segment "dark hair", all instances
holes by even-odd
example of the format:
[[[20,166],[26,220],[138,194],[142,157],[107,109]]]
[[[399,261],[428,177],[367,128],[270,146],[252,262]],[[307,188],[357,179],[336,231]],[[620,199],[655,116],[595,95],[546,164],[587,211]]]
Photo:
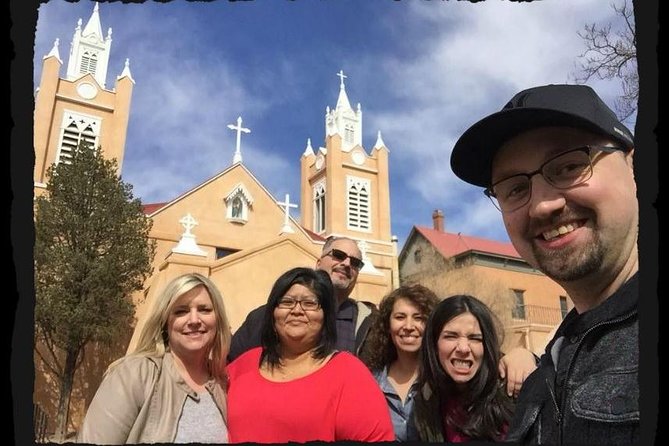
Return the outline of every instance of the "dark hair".
[[[435,293],[425,286],[418,284],[401,285],[385,296],[379,304],[379,311],[375,314],[374,319],[370,327],[368,337],[364,344],[360,357],[372,371],[379,370],[397,360],[397,350],[392,340],[390,332],[390,319],[395,302],[399,299],[405,299],[417,307],[420,312],[427,318],[439,301]]]
[[[502,439],[503,430],[510,420],[512,413],[512,402],[504,392],[499,379],[498,366],[501,356],[499,332],[500,322],[487,306],[481,301],[469,295],[456,295],[444,299],[435,308],[428,320],[423,338],[421,367],[419,379],[420,386],[427,384],[442,404],[448,399],[457,397],[463,409],[467,411],[464,422],[460,418],[457,423],[450,414],[446,414],[446,422],[465,435],[475,440],[490,440],[497,441]],[[454,381],[444,370],[439,359],[437,344],[441,331],[446,323],[464,313],[471,313],[477,320],[482,331],[484,352],[480,368],[468,384],[466,392],[457,390]]]
[[[292,286],[296,284],[302,285],[313,291],[319,302],[324,315],[320,338],[316,347],[313,351],[313,358],[324,358],[334,351],[336,342],[336,306],[331,279],[325,271],[302,267],[298,267],[289,270],[281,275],[275,282],[268,297],[261,334],[261,345],[263,349],[260,359],[260,366],[265,360],[271,369],[281,364],[280,342],[274,324],[274,310],[277,306],[279,301]]]

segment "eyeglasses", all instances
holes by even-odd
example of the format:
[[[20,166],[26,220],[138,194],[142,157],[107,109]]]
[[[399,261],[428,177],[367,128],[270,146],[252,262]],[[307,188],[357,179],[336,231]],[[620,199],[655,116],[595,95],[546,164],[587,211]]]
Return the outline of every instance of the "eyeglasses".
[[[314,311],[319,309],[321,305],[319,301],[314,299],[310,299],[298,300],[291,297],[282,297],[278,302],[277,307],[283,309],[288,309],[292,310],[298,303],[304,311]]]
[[[357,270],[359,270],[364,266],[364,262],[360,259],[356,257],[348,255],[347,253],[341,250],[337,249],[332,249],[321,257],[330,256],[338,262],[342,262],[348,258],[350,259],[350,265]]]
[[[610,153],[624,149],[616,147],[590,146],[585,146],[572,149],[562,153],[546,161],[536,170],[532,172],[514,175],[496,182],[484,190],[484,194],[488,196],[497,209],[504,213],[512,212],[522,207],[530,201],[532,185],[531,178],[539,173],[549,184],[558,189],[567,189],[585,182],[591,178],[593,171],[591,152],[593,149],[603,152]]]

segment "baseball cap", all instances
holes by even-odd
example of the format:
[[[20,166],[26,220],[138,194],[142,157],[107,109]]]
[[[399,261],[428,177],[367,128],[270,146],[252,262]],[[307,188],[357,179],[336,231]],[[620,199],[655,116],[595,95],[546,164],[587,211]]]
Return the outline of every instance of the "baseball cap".
[[[457,141],[451,155],[451,168],[459,178],[469,183],[483,187],[490,186],[492,161],[497,150],[508,140],[522,132],[544,126],[564,126],[580,128],[608,136],[621,143],[623,149],[631,149],[634,145],[633,135],[618,119],[615,114],[600,98],[591,87],[584,85],[552,84],[526,89],[515,95],[501,110],[482,119],[467,129]]]

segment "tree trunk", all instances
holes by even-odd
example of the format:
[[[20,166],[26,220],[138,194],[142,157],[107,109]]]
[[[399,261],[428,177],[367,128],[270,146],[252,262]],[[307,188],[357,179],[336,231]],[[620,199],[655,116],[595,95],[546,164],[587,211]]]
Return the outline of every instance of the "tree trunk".
[[[78,355],[78,351],[68,350],[66,357],[63,375],[60,385],[60,391],[57,415],[56,420],[55,434],[54,441],[58,443],[62,443],[66,440],[67,432],[67,425],[69,417],[69,410],[74,374],[76,370],[75,366]]]

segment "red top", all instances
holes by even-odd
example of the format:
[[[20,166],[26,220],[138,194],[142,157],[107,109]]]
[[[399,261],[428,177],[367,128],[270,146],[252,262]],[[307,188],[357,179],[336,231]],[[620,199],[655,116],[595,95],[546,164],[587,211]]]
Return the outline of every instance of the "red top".
[[[228,429],[230,442],[280,443],[316,441],[339,441],[343,440],[369,442],[382,441],[394,441],[395,437],[388,407],[383,394],[371,373],[358,358],[347,352],[338,352],[323,367],[308,375],[288,382],[272,382],[261,376],[258,367],[261,350],[259,346],[241,355],[228,366],[230,381],[228,396]]]

